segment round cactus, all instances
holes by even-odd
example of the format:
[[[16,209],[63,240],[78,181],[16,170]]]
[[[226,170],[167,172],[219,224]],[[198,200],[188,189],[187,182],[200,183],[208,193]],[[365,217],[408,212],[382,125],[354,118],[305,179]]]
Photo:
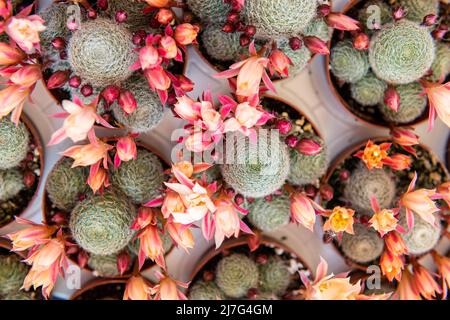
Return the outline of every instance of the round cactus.
[[[3,254],[0,258],[0,295],[5,295],[18,292],[22,286],[25,278],[28,272],[28,268],[25,264],[21,263],[19,257],[15,255],[9,255],[5,256]]]
[[[317,37],[323,41],[328,42],[330,38],[330,29],[326,22],[321,18],[315,18],[309,23],[303,32],[303,35],[308,36],[313,36]]]
[[[4,170],[0,170],[0,201],[5,201],[10,199],[19,194],[20,191],[24,189],[25,186],[23,182],[23,175],[18,169],[14,168],[12,169]]]
[[[352,260],[358,263],[368,263],[378,258],[382,254],[384,247],[384,241],[375,230],[366,226],[359,224],[354,224],[354,235],[352,235],[344,232],[340,246],[345,255]]]
[[[119,275],[119,272],[117,266],[117,256],[114,254],[110,255],[91,255],[88,261],[88,265],[94,272],[94,276],[107,277],[113,277]]]
[[[401,234],[410,255],[421,255],[426,253],[433,249],[439,242],[442,230],[442,227],[440,223],[438,228],[430,224],[424,220],[418,215],[414,213],[414,227],[405,234]],[[406,216],[403,211],[400,216],[400,224],[407,230]],[[436,221],[439,221],[439,217],[435,214]]]
[[[30,136],[28,130],[22,122],[17,127],[8,117],[3,117],[0,121],[0,170],[12,168],[18,166],[21,161],[25,158],[29,149]]]
[[[12,301],[27,300],[33,300],[33,299],[30,293],[24,292],[19,291],[19,292],[12,293],[8,294],[3,297],[3,300],[8,301],[8,300]]]
[[[80,167],[71,168],[73,160],[69,158],[65,158],[55,165],[55,166],[50,173],[47,182],[46,190],[49,198],[54,206],[60,209],[68,212],[72,210],[78,202],[81,194],[88,192],[89,188],[87,184],[88,174],[86,168]]]
[[[234,61],[238,60],[243,52],[243,48],[240,44],[240,37],[238,33],[226,33],[221,30],[223,28],[219,25],[210,25],[202,32],[201,37],[203,46],[206,51],[211,58],[221,61]]]
[[[83,22],[80,29],[73,33],[69,41],[67,49],[69,61],[75,74],[79,75],[81,78],[94,86],[99,86],[103,87],[108,85],[119,84],[130,76],[133,72],[128,68],[136,61],[136,56],[133,45],[131,32],[123,26],[103,18]]]
[[[164,179],[164,170],[160,160],[155,154],[142,148],[139,148],[137,154],[137,159],[130,161],[121,163],[119,167],[113,171],[111,176],[113,185],[119,189],[136,204],[142,204],[158,196],[163,185]]]
[[[51,41],[56,37],[61,37],[65,38],[68,34],[69,30],[67,26],[68,14],[67,10],[69,6],[67,3],[53,2],[53,3],[39,12],[40,17],[45,21],[46,30],[40,33],[40,37],[42,46],[46,49],[50,49],[51,45]]]
[[[373,106],[377,105],[383,101],[385,92],[387,88],[387,84],[383,81],[378,79],[373,73],[369,72],[368,74],[356,83],[351,84],[350,89],[352,98],[356,100],[360,104],[364,106]]]
[[[186,0],[187,4],[192,13],[205,23],[217,23],[224,22],[228,14],[231,9],[230,5],[221,0]]]
[[[250,1],[246,1],[243,12],[244,18],[247,24],[255,26],[257,31],[256,37],[261,38],[273,38],[294,36],[299,34],[306,28],[316,15],[318,5],[317,1],[305,0],[281,0],[277,1],[269,0],[254,0]]]
[[[171,250],[173,246],[173,242],[171,237],[170,236],[167,232],[163,234],[164,233],[159,232],[159,236],[161,237],[162,242],[162,246],[164,250],[165,254],[166,254]],[[139,239],[135,239],[135,240],[129,243],[127,248],[129,252],[136,256],[140,255],[139,254],[140,241]]]
[[[73,236],[77,243],[84,249],[90,253],[100,255],[108,255],[116,253],[126,247],[135,234],[130,228],[136,215],[136,209],[125,196],[111,191],[107,191],[100,195],[95,195],[88,198],[77,205],[72,211],[69,224]]]
[[[248,257],[242,254],[233,254],[221,259],[217,266],[216,273],[216,283],[220,289],[224,292],[226,296],[233,298],[241,298],[245,296],[250,288],[257,288],[259,276],[258,268],[255,262]]]
[[[117,121],[126,127],[130,131],[137,133],[143,133],[152,129],[158,125],[162,119],[164,111],[163,106],[157,94],[150,89],[148,83],[144,77],[132,77],[125,82],[121,88],[129,90],[132,92],[137,103],[137,108],[130,114],[126,114],[117,102],[114,103],[112,107],[113,114]]]
[[[354,83],[362,79],[367,73],[369,69],[369,64],[367,54],[365,51],[360,51],[354,48],[351,41],[346,40],[338,43],[332,48],[330,58],[330,67],[333,74],[339,79],[345,82]]]
[[[435,55],[435,48],[434,41],[428,29],[413,22],[405,20],[387,25],[373,36],[370,43],[369,52],[369,61],[372,68],[377,77],[391,84],[407,84],[419,79],[427,73],[433,63]]]
[[[323,140],[319,136],[306,133],[299,137],[300,139],[305,138],[309,138],[320,144],[322,146],[322,150],[316,155],[311,156],[305,155],[294,149],[290,149],[290,172],[288,177],[288,181],[293,184],[298,185],[317,184],[318,180],[326,173],[327,167],[327,150]]]
[[[121,10],[127,13],[127,19],[125,23],[129,28],[130,30],[134,31],[142,29],[146,29],[149,24],[151,20],[150,15],[144,13],[144,8],[146,7],[146,3],[139,0],[108,0],[108,8],[105,12],[110,15],[113,19],[117,11]]]
[[[366,2],[359,12],[358,15],[358,19],[364,26],[367,30],[372,31],[373,25],[375,22],[381,26],[387,23],[392,22],[392,11],[390,6],[382,0],[371,0]]]
[[[426,96],[421,95],[423,91],[422,86],[418,83],[412,83],[410,84],[397,86],[396,89],[400,97],[400,105],[398,111],[396,112],[383,103],[381,104],[379,108],[385,119],[390,122],[403,124],[408,123],[413,121],[419,117],[423,114],[427,106],[427,100]]]
[[[284,194],[280,196],[274,196],[271,201],[268,201],[264,198],[255,199],[248,207],[249,213],[247,217],[250,223],[261,231],[268,232],[274,231],[288,224],[290,220],[290,200],[288,196]]]
[[[279,136],[270,130],[263,130],[258,132],[257,143],[255,143],[246,138],[239,136],[234,141],[234,145],[232,153],[226,155],[226,164],[221,166],[221,172],[225,181],[238,192],[245,196],[257,198],[266,196],[276,191],[284,184],[289,172],[289,155],[287,147],[279,138]]]
[[[400,0],[399,4],[406,10],[406,19],[414,21],[420,23],[423,21],[424,17],[430,14],[439,15],[439,0]]]
[[[376,198],[381,208],[391,208],[396,194],[396,185],[392,176],[386,171],[382,169],[374,169],[370,170],[363,164],[362,164],[352,172],[344,188],[344,198],[351,203],[351,207],[360,213],[368,214],[372,214],[371,201],[372,196]]]
[[[204,281],[197,281],[189,290],[189,300],[224,300],[225,296],[223,293],[213,281],[206,282]]]
[[[288,41],[282,40],[277,47],[281,50],[291,59],[292,65],[289,66],[289,76],[293,76],[297,74],[303,70],[307,65],[312,55],[310,50],[306,46],[302,46],[299,50],[293,50],[290,46]]]
[[[450,75],[450,49],[449,45],[439,42],[436,46],[436,56],[431,68],[433,74],[428,78],[434,82],[438,82],[442,78],[446,78],[449,73]]]
[[[259,267],[259,279],[261,286],[262,291],[269,292],[279,295],[283,295],[288,288],[291,281],[291,276],[287,265],[285,261],[280,258],[276,256],[271,256],[266,263]]]

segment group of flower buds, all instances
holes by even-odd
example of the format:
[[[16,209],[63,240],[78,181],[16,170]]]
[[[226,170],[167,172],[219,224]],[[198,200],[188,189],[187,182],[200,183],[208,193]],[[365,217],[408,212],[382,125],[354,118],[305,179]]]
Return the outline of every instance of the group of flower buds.
[[[242,10],[244,1],[236,0],[224,0],[224,2],[231,4],[231,10],[227,16],[225,25],[222,27],[222,31],[226,33],[241,32],[240,39],[240,44],[243,48],[249,45],[253,36],[256,34],[256,27],[252,25],[246,25],[241,18],[240,11]]]

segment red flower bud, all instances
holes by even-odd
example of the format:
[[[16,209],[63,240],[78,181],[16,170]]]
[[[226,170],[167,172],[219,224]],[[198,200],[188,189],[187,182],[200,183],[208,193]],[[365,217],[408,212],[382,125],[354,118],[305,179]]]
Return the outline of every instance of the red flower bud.
[[[436,24],[437,20],[437,15],[433,14],[428,14],[430,15],[425,16],[422,23],[425,26],[431,26],[435,24]]]
[[[398,111],[400,104],[400,97],[397,91],[394,87],[390,86],[389,86],[387,90],[385,91],[384,102],[389,108],[396,112]]]
[[[120,92],[119,100],[119,104],[124,112],[127,114],[131,114],[137,107],[137,103],[134,96],[132,92],[128,90],[127,90]]]
[[[92,95],[93,93],[93,89],[91,85],[87,84],[86,84],[82,86],[80,92],[81,90],[81,94],[85,97],[88,97]]]
[[[296,37],[291,37],[289,41],[289,46],[290,44],[291,49],[295,51],[300,49],[302,46],[302,40],[300,38]]]
[[[128,15],[126,11],[122,10],[118,10],[115,15],[115,18],[116,22],[121,23],[123,23],[127,21],[128,17]]]
[[[203,274],[203,280],[206,282],[213,281],[214,279],[214,273],[210,271],[205,271]]]
[[[77,258],[77,262],[80,267],[83,268],[87,265],[89,258],[89,256],[87,252],[83,250],[82,250],[78,253]]]
[[[117,257],[117,268],[121,276],[122,275],[129,269],[129,268],[131,260],[130,256],[126,251],[122,251]]]
[[[298,137],[294,135],[288,135],[290,136],[286,137],[285,142],[289,147],[294,148],[297,146],[298,142]]]
[[[226,23],[222,29],[223,32],[227,33],[231,33],[235,31],[235,27],[231,24],[230,23]]]
[[[313,156],[318,154],[322,151],[322,147],[321,144],[309,138],[302,138],[298,143],[295,148],[296,148],[296,150],[305,155],[309,156]]]
[[[227,17],[227,22],[232,23],[233,23],[233,24],[238,22],[240,18],[238,13],[234,12],[231,12]]]
[[[119,98],[120,94],[120,90],[117,86],[111,85],[109,85],[103,90],[101,94],[108,104],[111,104]]]
[[[156,16],[156,18],[160,24],[165,25],[169,24],[173,19],[174,17],[173,13],[171,10],[163,8],[164,9],[160,9]]]
[[[248,37],[253,37],[256,33],[256,27],[252,25],[248,25],[247,27],[246,25],[245,31],[246,35],[250,36]]]
[[[51,217],[51,221],[59,226],[66,225],[67,225],[67,219],[66,215],[62,212],[57,212]]]
[[[78,76],[72,76],[69,80],[69,86],[71,86],[73,88],[78,88],[81,84],[81,78]]]
[[[87,11],[87,15],[89,19],[96,19],[98,15],[96,11],[92,9],[91,9]]]
[[[240,39],[240,45],[243,47],[245,47],[249,45],[250,43],[250,38],[245,34],[241,34]]]
[[[317,11],[320,16],[324,17],[328,15],[331,11],[331,7],[329,5],[325,4],[324,4],[319,6]]]
[[[307,36],[303,38],[303,40],[308,49],[314,53],[322,55],[328,55],[330,52],[326,43],[322,40],[317,37],[313,36]]]
[[[97,0],[97,6],[99,9],[104,11],[108,9],[108,0]]]
[[[326,184],[320,187],[320,194],[321,198],[325,201],[329,201],[333,199],[334,195],[334,191],[332,187],[330,185]]]
[[[64,49],[66,45],[66,44],[65,40],[61,37],[55,37],[52,41],[51,43],[54,48],[58,50]]]
[[[403,7],[398,7],[394,10],[393,15],[394,20],[399,20],[403,18],[404,18],[405,14],[405,11]]]
[[[239,194],[237,194],[234,199],[235,203],[239,206],[243,204],[245,199],[244,199],[243,195]]]
[[[23,182],[24,184],[27,188],[31,188],[34,184],[36,180],[36,178],[35,174],[31,171],[27,170],[24,174],[23,178]]]
[[[342,170],[339,175],[339,178],[341,182],[344,182],[348,180],[350,176],[350,172],[347,170]]]
[[[366,34],[361,32],[356,34],[353,39],[353,47],[358,50],[362,51],[364,50],[368,50],[370,41],[369,36]]]
[[[52,76],[48,79],[47,84],[48,89],[55,89],[60,88],[67,82],[69,78],[70,72],[69,70],[64,70],[66,71],[58,71],[51,75]]]
[[[275,128],[278,129],[281,134],[285,135],[289,134],[289,133],[292,129],[292,123],[288,120],[282,119],[284,120],[281,120],[277,121]]]

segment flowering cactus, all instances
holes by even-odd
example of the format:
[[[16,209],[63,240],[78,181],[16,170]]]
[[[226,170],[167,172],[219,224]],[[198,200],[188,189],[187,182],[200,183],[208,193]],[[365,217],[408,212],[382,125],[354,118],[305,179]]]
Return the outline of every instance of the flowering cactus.
[[[290,200],[285,194],[280,196],[275,196],[269,201],[264,198],[255,199],[253,202],[248,205],[249,214],[247,216],[251,224],[260,230],[266,232],[274,231],[288,224],[290,220],[291,213],[290,212]]]
[[[274,294],[280,296],[284,295],[291,282],[291,275],[287,266],[286,261],[284,261],[280,258],[276,256],[271,256],[266,263],[259,266],[259,280],[261,284],[261,290],[265,292],[269,292]]]
[[[4,296],[10,294],[14,294],[18,292],[21,288],[24,280],[28,272],[28,269],[26,265],[20,262],[20,258],[14,254],[5,256],[5,255],[0,256],[0,296]]]
[[[369,64],[368,60],[367,53],[355,49],[350,41],[342,41],[332,48],[330,57],[331,61],[330,67],[333,74],[339,79],[346,82],[353,83],[357,82],[363,78],[367,73],[369,69]]]
[[[354,224],[354,234],[344,233],[340,245],[340,247],[346,256],[352,260],[358,263],[368,263],[380,257],[383,252],[384,242],[377,232],[372,229],[360,224]]]
[[[377,105],[383,101],[387,84],[383,81],[378,79],[373,73],[369,72],[369,73],[356,83],[351,83],[351,94],[352,98],[360,104],[364,106],[373,106]]]
[[[432,14],[437,15],[439,12],[439,0],[400,0],[399,3],[406,11],[406,19],[420,23],[422,22],[425,16]]]
[[[26,156],[29,148],[30,136],[29,132],[25,125],[21,123],[17,126],[7,118],[0,118],[0,170],[8,169],[19,165],[19,164]]]
[[[204,46],[206,51],[211,58],[221,61],[230,61],[234,62],[239,59],[244,50],[240,44],[239,35],[235,33],[224,33],[219,25],[211,25],[204,29],[201,35],[202,42]]]
[[[19,192],[25,188],[23,181],[23,175],[17,168],[11,168],[13,169],[0,170],[0,201],[5,201],[10,199],[19,194]]]
[[[198,281],[189,288],[189,294],[188,298],[191,300],[224,300],[225,296],[224,294],[213,281],[206,282],[202,281]]]
[[[426,253],[432,250],[438,243],[440,239],[441,235],[442,227],[439,222],[439,227],[430,224],[424,220],[418,215],[414,213],[414,227],[403,234],[401,234],[406,246],[408,249],[408,253],[412,255],[421,255]],[[406,214],[402,213],[400,217],[400,224],[407,228]]]

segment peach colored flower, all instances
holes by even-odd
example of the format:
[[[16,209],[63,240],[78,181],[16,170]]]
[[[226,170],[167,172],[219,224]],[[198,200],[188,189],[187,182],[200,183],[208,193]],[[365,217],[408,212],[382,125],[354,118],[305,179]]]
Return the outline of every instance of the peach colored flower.
[[[293,64],[290,58],[280,50],[276,49],[271,52],[269,56],[269,63],[270,61],[269,67],[272,71],[273,75],[274,71],[278,72],[280,75],[289,76],[289,66]]]
[[[360,30],[359,23],[357,20],[351,18],[351,17],[347,16],[342,13],[331,12],[325,18],[327,23],[329,27],[339,30],[350,31],[355,31]]]
[[[156,225],[147,225],[142,231],[141,230],[137,236],[140,242],[139,253],[139,267],[142,268],[147,257],[148,258],[157,263],[160,267],[164,269],[166,268],[164,256],[164,250],[162,241],[159,230]]]
[[[198,34],[200,30],[198,26],[195,26],[189,23],[184,23],[177,26],[176,25],[174,36],[176,41],[181,45],[189,45],[193,43],[196,43],[196,39]]]
[[[187,252],[189,248],[190,249],[194,248],[195,243],[193,235],[190,229],[188,228],[184,225],[177,223],[172,222],[168,222],[165,227],[166,231],[172,239],[174,243],[182,248]]]
[[[6,32],[18,45],[24,51],[29,54],[34,53],[35,49],[40,49],[40,42],[39,33],[45,30],[46,28],[44,25],[45,21],[37,15],[32,15],[27,17],[22,18],[12,17],[8,22],[6,28]]]
[[[109,179],[107,171],[104,168],[98,167],[94,173],[90,175],[87,181],[88,184],[92,190],[94,194],[103,187],[108,187],[109,185]]]
[[[172,215],[176,215],[183,214],[186,212],[186,208],[179,194],[171,190],[168,190],[165,195],[161,210],[165,219]]]
[[[326,231],[330,230],[336,233],[345,232],[352,234],[354,233],[353,228],[355,210],[349,209],[343,207],[337,206],[331,212],[327,220],[324,225],[323,229]]]
[[[398,281],[401,279],[402,275],[402,271],[404,268],[404,263],[403,259],[399,256],[395,255],[388,251],[385,251],[381,257],[380,260],[380,265],[383,275],[385,275],[386,276],[388,280],[392,282],[394,278],[398,280]]]
[[[443,299],[447,298],[448,289],[450,285],[450,258],[448,257],[443,256],[439,255],[436,251],[432,251],[432,255],[437,268],[441,278],[442,282]]]
[[[39,245],[44,241],[49,240],[59,227],[53,226],[49,226],[41,224],[37,224],[31,221],[16,216],[15,221],[20,225],[26,225],[27,227],[18,231],[11,233],[5,236],[12,241],[12,251],[24,251],[33,247]]]
[[[403,239],[398,232],[394,231],[392,231],[387,234],[384,238],[385,244],[388,251],[392,254],[396,256],[401,256],[408,253],[408,250],[406,245]]]
[[[199,112],[198,108],[195,108],[195,101],[185,95],[181,96],[183,97],[177,97],[177,103],[175,103],[174,108],[175,113],[177,114],[183,119],[189,122],[193,122],[199,119]]]
[[[159,280],[159,284],[155,285],[154,287],[150,289],[152,295],[156,295],[154,297],[155,300],[187,300],[186,296],[178,289],[178,286],[185,288],[189,287],[189,283],[184,283],[173,279],[168,276],[164,275],[158,271],[154,273]]]
[[[163,57],[167,59],[174,59],[178,54],[178,48],[175,39],[169,36],[163,36],[160,40],[159,45],[160,43],[160,52]]]
[[[230,132],[241,131],[244,135],[249,133],[248,129],[250,129],[254,127],[260,122],[263,117],[265,117],[265,113],[252,106],[248,102],[244,102],[237,105],[235,112],[235,116],[230,118],[225,121],[224,126],[224,132]]]
[[[375,144],[370,140],[369,140],[366,145],[365,149],[356,153],[355,156],[363,160],[367,166],[369,170],[376,168],[383,168],[384,160],[389,157],[387,152],[392,145],[389,143],[383,143],[379,145]]]
[[[422,300],[420,294],[413,278],[412,274],[408,268],[406,268],[403,272],[403,274],[401,280],[399,281],[395,295],[397,297],[401,300]]]
[[[13,120],[17,124],[19,119],[25,102],[31,93],[31,88],[22,89],[19,85],[12,85],[8,86],[0,91],[0,119],[5,116],[12,112],[13,112]]]
[[[116,146],[116,150],[117,150],[114,160],[114,165],[116,168],[120,166],[121,161],[123,161],[127,162],[133,159],[136,159],[137,155],[137,148],[136,144],[134,140],[131,136],[125,136],[127,137],[122,137],[118,139]]]
[[[123,300],[151,300],[150,296],[150,292],[151,288],[143,277],[139,275],[134,275],[128,279],[124,293]]]
[[[374,211],[374,215],[372,217],[369,221],[370,226],[374,228],[375,230],[379,232],[382,237],[387,233],[397,229],[398,225],[398,220],[395,216],[398,214],[399,210],[397,209],[381,209],[375,197],[371,197],[371,202],[372,210]]]
[[[168,6],[168,5],[170,1],[168,0],[145,0],[146,3],[150,6],[158,8],[162,8]]]
[[[68,148],[67,150],[63,152],[64,156],[74,159],[72,167],[85,166],[89,166],[93,165],[102,160],[105,168],[107,168],[108,156],[108,152],[114,147],[98,139],[95,143],[91,143],[84,145],[79,145]]]
[[[411,147],[419,144],[419,138],[413,131],[408,128],[407,128],[396,127],[391,130],[391,136],[393,140],[393,142],[399,145],[405,150],[410,153],[415,155],[416,153],[415,149]]]
[[[23,89],[34,86],[38,80],[42,78],[41,65],[26,65],[19,68],[9,76],[9,80],[7,84],[12,85],[18,85]]]
[[[413,269],[414,273],[414,279],[415,285],[418,291],[426,300],[430,300],[435,299],[437,294],[441,294],[442,292],[441,288],[435,280],[430,274],[423,266],[418,263],[414,265]]]
[[[322,211],[325,211],[313,201],[307,197],[300,193],[295,193],[291,195],[290,200],[291,219],[296,222],[302,225],[311,231],[313,231],[314,225],[316,221],[316,212],[314,208],[317,207]]]
[[[0,65],[6,66],[9,65],[15,65],[24,59],[26,56],[23,52],[9,44],[1,42],[0,43]]]
[[[450,207],[450,182],[446,182],[437,187],[437,191],[440,196],[442,196],[443,200],[448,204],[446,205]]]
[[[450,82],[443,84],[438,84],[426,82],[424,84],[424,89],[429,101],[430,106],[429,121],[429,131],[433,128],[436,115],[448,126],[450,127]]]

